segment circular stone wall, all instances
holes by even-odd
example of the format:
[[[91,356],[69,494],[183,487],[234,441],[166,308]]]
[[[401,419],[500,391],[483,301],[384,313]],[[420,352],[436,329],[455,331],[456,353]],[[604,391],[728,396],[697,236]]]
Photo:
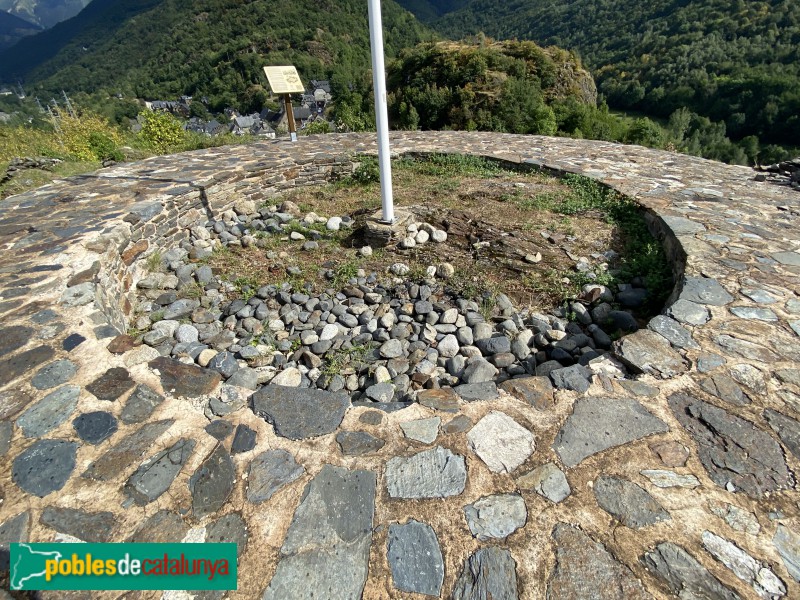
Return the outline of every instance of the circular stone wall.
[[[400,597],[410,592],[463,599],[482,589],[498,597],[580,597],[583,589],[604,589],[604,597],[669,597],[686,588],[696,595],[796,595],[800,512],[793,474],[800,452],[797,436],[800,405],[800,265],[797,192],[754,180],[751,170],[643,148],[588,141],[476,133],[394,133],[394,152],[470,154],[592,177],[635,199],[649,211],[651,230],[662,240],[679,281],[663,315],[615,345],[617,355],[641,374],[636,381],[621,381],[597,374],[585,392],[558,390],[544,404],[529,401],[543,379],[535,377],[489,401],[466,402],[456,394],[393,412],[353,406],[334,395],[272,388],[255,399],[218,386],[219,380],[202,368],[150,355],[117,336],[128,327],[147,256],[176,247],[197,227],[243,201],[263,202],[294,186],[320,183],[352,171],[354,154],[376,151],[370,135],[334,135],[194,152],[121,165],[0,201],[0,237],[7,251],[0,261],[0,339],[0,450],[4,451],[2,542],[80,538],[86,541],[235,541],[239,543],[239,597],[305,598],[309,589],[330,589],[331,597]],[[212,422],[203,414],[210,401],[219,407]],[[271,425],[246,408],[246,403],[269,417]]]

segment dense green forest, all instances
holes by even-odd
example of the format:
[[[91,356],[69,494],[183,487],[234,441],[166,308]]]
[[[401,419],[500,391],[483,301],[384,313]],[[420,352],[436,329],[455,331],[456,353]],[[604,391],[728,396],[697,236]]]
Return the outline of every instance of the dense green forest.
[[[763,141],[797,146],[800,135],[800,3],[795,0],[746,1],[742,0],[654,0],[646,3],[635,0],[470,0],[461,2],[430,0],[401,0],[412,11],[415,3],[422,6],[420,16],[442,33],[456,40],[479,31],[500,39],[515,38],[533,40],[542,45],[552,44],[579,52],[612,107],[638,111],[665,118],[681,107],[725,125],[727,134],[735,139],[756,135]]]
[[[184,94],[208,98],[212,111],[233,105],[244,111],[261,109],[268,96],[262,68],[265,64],[295,64],[305,79],[328,78],[343,94],[369,76],[369,37],[366,2],[358,0],[296,0],[289,5],[267,1],[213,0],[94,0],[80,15],[32,38],[24,39],[12,49],[0,55],[0,78],[9,81],[24,80],[29,91],[46,97],[63,89],[83,100],[79,93],[95,96],[90,102],[95,105],[103,98],[119,94],[126,98],[171,99]],[[391,55],[431,35],[415,18],[392,1],[383,2],[383,11],[387,54]],[[119,102],[120,113],[130,112],[131,106]]]

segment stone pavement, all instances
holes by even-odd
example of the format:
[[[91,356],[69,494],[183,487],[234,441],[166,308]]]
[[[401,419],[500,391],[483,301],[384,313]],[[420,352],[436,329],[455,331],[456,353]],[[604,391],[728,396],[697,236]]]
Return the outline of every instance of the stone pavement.
[[[468,153],[593,177],[634,198],[650,211],[650,224],[665,246],[679,282],[662,316],[618,343],[616,354],[639,378],[619,381],[595,374],[587,391],[557,390],[548,401],[525,402],[524,385],[487,401],[415,404],[392,412],[389,405],[356,406],[322,390],[305,398],[310,410],[282,390],[261,391],[251,400],[220,397],[218,373],[146,354],[117,336],[131,324],[136,283],[144,277],[146,256],[175,247],[193,227],[243,199],[264,201],[293,186],[317,183],[352,169],[352,155],[376,150],[372,135],[333,135],[201,151],[121,165],[53,184],[0,202],[0,468],[0,546],[17,541],[233,541],[239,544],[239,588],[231,598],[610,598],[800,598],[800,506],[795,477],[800,461],[800,195],[786,187],[756,181],[753,170],[632,146],[577,140],[478,133],[417,132],[392,134],[396,153]],[[42,597],[159,598],[161,593],[75,593]],[[203,411],[210,395],[230,412],[211,423]],[[222,598],[222,593],[170,593],[165,598]],[[293,401],[300,415],[284,410]]]

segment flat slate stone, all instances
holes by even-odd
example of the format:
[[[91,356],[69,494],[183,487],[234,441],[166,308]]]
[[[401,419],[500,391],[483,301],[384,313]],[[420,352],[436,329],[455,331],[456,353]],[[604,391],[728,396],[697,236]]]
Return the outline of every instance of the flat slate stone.
[[[770,426],[778,435],[781,440],[784,444],[796,458],[800,459],[800,422],[792,418],[770,409],[764,411],[764,416]]]
[[[252,408],[254,413],[272,424],[277,435],[294,440],[313,438],[333,432],[339,426],[350,403],[349,397],[343,392],[333,393],[321,390],[268,385],[263,387],[251,396]]]
[[[364,407],[379,410],[388,413],[398,412],[411,406],[416,403],[410,402],[383,402],[361,401],[356,401],[351,403],[353,407]]]
[[[301,502],[296,511],[280,551],[280,558],[275,574],[263,596],[263,600],[306,600],[310,589],[321,598],[360,598],[367,578],[375,506],[376,476],[374,472],[362,470],[352,471],[342,468],[325,465],[317,476],[307,484]]]
[[[782,559],[786,568],[790,575],[796,582],[800,582],[800,535],[790,529],[786,526],[779,523],[772,541],[775,547]]]
[[[281,449],[267,451],[260,454],[251,462],[247,482],[247,500],[254,504],[259,504],[270,499],[278,490],[300,477],[304,472],[303,467],[297,463],[290,453]]]
[[[586,599],[595,598],[605,600],[643,600],[652,598],[629,568],[619,562],[600,544],[596,542],[577,527],[563,523],[557,523],[551,536],[556,544],[556,563],[547,585],[547,597],[555,599]]]
[[[52,392],[28,408],[16,421],[17,426],[21,429],[24,435],[29,438],[42,437],[65,422],[75,410],[80,393],[80,387],[72,385],[66,385]]]
[[[211,394],[223,378],[219,373],[194,365],[186,365],[176,360],[161,356],[147,363],[151,368],[159,371],[162,387],[166,393],[171,393],[177,397],[185,397],[194,398]]]
[[[116,328],[110,325],[101,325],[94,328],[93,332],[96,338],[99,340],[116,337],[121,334]]]
[[[459,396],[453,389],[449,387],[439,389],[421,390],[417,393],[417,402],[422,405],[433,409],[448,412],[458,412],[460,408],[459,403]]]
[[[24,390],[11,388],[0,392],[0,420],[4,420],[15,415],[26,406],[32,402],[33,398],[30,393]]]
[[[667,314],[671,317],[679,322],[697,326],[702,325],[709,321],[711,317],[710,312],[705,306],[684,299],[680,299],[667,308]]]
[[[220,419],[211,422],[205,427],[205,431],[217,440],[221,441],[227,438],[232,432],[234,428],[233,424],[228,421]]]
[[[61,440],[44,439],[36,441],[16,458],[13,462],[12,473],[12,479],[21,489],[30,494],[42,497],[59,490],[65,485],[75,466],[78,443]]]
[[[616,382],[627,391],[637,396],[652,398],[658,395],[659,391],[657,388],[636,380],[629,380],[623,379]]]
[[[55,351],[49,346],[43,345],[32,349],[27,350],[0,361],[0,387],[4,386],[16,379],[22,374],[35,368],[54,357]]]
[[[705,391],[735,406],[745,406],[751,403],[750,399],[745,394],[739,385],[730,377],[721,373],[715,373],[708,377],[699,381],[700,387]]]
[[[190,528],[177,513],[162,509],[144,521],[137,529],[127,541],[133,543],[179,543],[184,539]]]
[[[704,305],[723,306],[733,301],[733,297],[714,279],[699,277],[685,277],[683,288],[679,297],[681,299]]]
[[[13,424],[8,421],[0,421],[0,456],[6,454],[10,447],[11,439],[13,435]]]
[[[387,557],[392,573],[392,580],[395,588],[405,592],[422,594],[439,597],[444,577],[444,565],[440,546],[434,531],[430,526],[412,519],[406,524],[391,524],[389,530]]]
[[[694,475],[688,474],[680,474],[673,471],[661,469],[646,469],[639,472],[646,477],[655,486],[661,488],[671,488],[678,487],[692,489],[700,486],[700,482]]]
[[[516,398],[529,404],[538,410],[544,411],[552,408],[554,403],[553,396],[553,385],[548,377],[522,377],[508,380],[499,385],[500,388]]]
[[[575,391],[582,394],[590,388],[592,372],[587,367],[580,365],[572,365],[572,366],[555,369],[549,373],[555,387],[559,389],[565,389]]]
[[[658,433],[663,433],[669,430],[666,424],[649,412],[635,400],[626,398],[618,399],[597,397],[599,398],[580,398],[575,403],[573,413],[569,416],[556,437],[553,447],[561,460],[567,467],[574,467],[588,457],[612,447],[624,444]]]
[[[679,422],[689,433],[698,445],[698,453],[701,461],[712,480],[723,488],[733,488],[744,492],[752,498],[760,498],[767,492],[792,488],[793,481],[779,444],[769,435],[756,427],[750,422],[713,405],[684,394],[673,394],[667,401]]]
[[[795,266],[800,266],[800,253],[794,252],[788,251],[790,252],[778,252],[772,253],[772,257],[782,265]]]
[[[88,385],[86,387],[87,390],[101,400],[114,401],[136,385],[126,368],[118,367],[113,367]]]
[[[453,496],[462,493],[465,487],[467,474],[464,457],[438,446],[409,457],[395,457],[386,462],[385,477],[389,494],[393,498],[437,498]]]
[[[698,349],[701,347],[692,338],[690,332],[675,320],[663,315],[658,315],[649,321],[648,328],[664,337],[675,347],[685,349]]]
[[[8,572],[9,568],[10,550],[10,544],[13,543],[27,542],[29,534],[30,511],[27,510],[8,519],[0,525],[0,569],[4,574]],[[9,594],[6,598],[12,598]]]
[[[697,359],[697,368],[699,372],[704,373],[709,372],[727,363],[725,358],[717,354],[706,352],[701,352]]]
[[[571,494],[571,489],[564,473],[553,463],[546,463],[521,476],[516,480],[519,488],[526,491],[533,491],[542,496],[555,503],[561,502]]]
[[[39,522],[61,533],[69,535],[90,543],[106,543],[111,542],[113,530],[118,520],[113,513],[107,511],[99,512],[88,512],[81,510],[49,506],[44,508]]]
[[[360,431],[340,431],[336,436],[336,441],[343,455],[348,456],[360,456],[379,451],[385,444],[384,440],[377,438],[366,432]]]
[[[535,451],[535,442],[533,434],[504,413],[497,411],[492,411],[481,419],[469,432],[467,436],[470,447],[488,467],[492,471],[498,473],[502,472],[510,473],[522,464]]]
[[[233,543],[237,544],[237,556],[241,557],[246,548],[248,537],[246,523],[239,513],[230,513],[210,523],[206,528],[206,532],[205,543]]]
[[[430,417],[432,418],[418,419],[401,423],[400,426],[407,438],[427,444],[433,443],[438,436],[439,428],[442,419],[438,417]]]
[[[168,490],[173,481],[190,457],[196,443],[194,440],[188,440],[181,438],[172,446],[156,454],[140,466],[129,478],[123,488],[123,492],[139,506],[143,506],[155,500]]]
[[[760,598],[779,598],[786,594],[786,588],[784,584],[769,567],[765,567],[751,555],[732,542],[705,529],[702,534],[703,547],[717,560],[723,564],[729,569],[740,579],[751,586]]]
[[[460,575],[455,584],[452,595],[452,600],[519,600],[516,572],[516,563],[508,550],[495,547],[487,547],[477,551],[467,559]]]
[[[739,600],[739,596],[734,592],[725,586],[704,567],[681,547],[670,542],[664,542],[657,545],[654,550],[646,553],[642,558],[643,564],[651,571],[663,579],[673,594],[688,598],[699,598],[711,600]]]
[[[76,348],[86,340],[86,338],[80,334],[74,333],[65,338],[62,342],[62,347],[65,351],[70,352]]]
[[[465,516],[471,533],[479,540],[484,541],[491,539],[504,539],[518,529],[525,525],[527,518],[527,511],[524,500],[517,494],[499,494],[483,497],[464,507]]]
[[[599,476],[592,487],[596,499],[601,508],[619,520],[623,525],[636,529],[654,524],[660,521],[669,520],[670,516],[652,496],[642,488],[634,483],[621,478],[610,476]]]
[[[470,418],[465,415],[458,415],[449,421],[442,429],[445,434],[452,434],[463,433],[473,425],[473,423]]]
[[[116,419],[111,413],[103,411],[96,411],[82,414],[73,421],[73,426],[80,439],[92,445],[99,444],[116,432],[118,428]]]
[[[729,310],[737,317],[748,320],[757,320],[770,322],[774,322],[778,321],[778,317],[771,309],[758,307],[734,307]]]
[[[492,380],[487,382],[467,383],[459,385],[453,388],[456,394],[463,400],[468,402],[477,401],[482,401],[495,399],[499,396],[496,385]]]
[[[33,337],[35,332],[33,328],[18,325],[0,329],[0,356],[4,356],[24,346]]]
[[[148,386],[140,383],[129,397],[120,415],[121,421],[126,424],[130,424],[139,423],[149,418],[152,413],[163,401],[164,397]]]
[[[229,452],[219,443],[193,474],[189,481],[189,488],[192,495],[192,504],[193,514],[196,519],[200,519],[221,509],[232,491],[236,477],[235,468]]]
[[[613,350],[617,358],[635,373],[644,373],[663,378],[670,378],[687,371],[688,367],[679,353],[672,349],[668,340],[656,332],[645,329],[626,336],[613,344]]]
[[[235,454],[247,452],[253,449],[256,444],[256,431],[243,424],[238,424],[231,447],[231,454]]]
[[[115,478],[122,471],[139,460],[144,452],[173,424],[173,419],[157,421],[143,425],[139,430],[124,437],[114,446],[108,450],[89,466],[82,475],[85,478],[105,481]]]

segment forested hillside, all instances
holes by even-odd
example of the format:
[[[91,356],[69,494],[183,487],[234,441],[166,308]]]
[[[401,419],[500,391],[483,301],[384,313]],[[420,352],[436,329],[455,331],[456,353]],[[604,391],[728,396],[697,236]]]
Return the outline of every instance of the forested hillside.
[[[212,109],[220,110],[229,105],[245,110],[261,108],[267,96],[262,68],[266,64],[295,64],[304,78],[329,78],[342,89],[369,76],[369,37],[366,3],[360,0],[295,0],[289,6],[271,1],[211,0],[94,0],[80,15],[30,39],[22,40],[15,48],[0,55],[0,79],[14,81],[21,78],[32,93],[59,91],[116,94],[147,99],[172,98],[184,94],[208,97]],[[418,21],[392,1],[384,1],[383,10],[387,53],[391,55],[430,36]]]
[[[0,49],[6,48],[12,45],[27,35],[31,35],[41,30],[41,28],[9,13],[4,12],[0,10]]]
[[[667,117],[681,106],[726,124],[728,135],[738,138],[756,134],[763,141],[796,145],[800,135],[800,3],[795,0],[746,1],[742,0],[653,0],[645,3],[638,0],[470,0],[466,5],[431,22],[437,30],[455,39],[482,31],[491,37],[529,39],[543,45],[552,44],[579,52],[611,106]],[[441,14],[453,9],[452,3],[429,0],[428,4]]]

